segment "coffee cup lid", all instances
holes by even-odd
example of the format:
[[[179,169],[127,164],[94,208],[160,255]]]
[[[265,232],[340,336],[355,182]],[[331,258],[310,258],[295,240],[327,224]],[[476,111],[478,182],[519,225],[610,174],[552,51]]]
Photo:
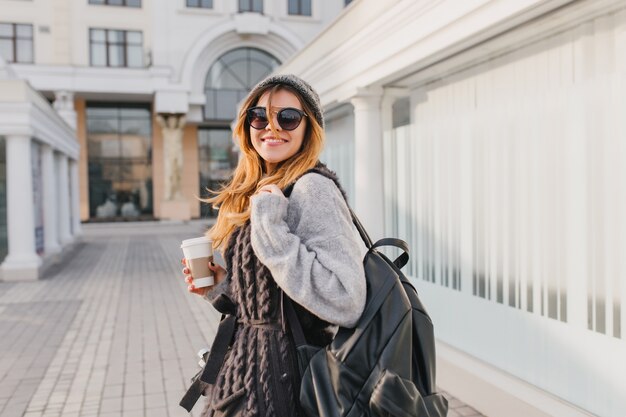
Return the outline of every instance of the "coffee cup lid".
[[[181,248],[188,247],[186,246],[191,246],[201,244],[210,244],[211,242],[210,238],[204,237],[198,237],[200,238],[195,238],[184,240],[182,241]]]

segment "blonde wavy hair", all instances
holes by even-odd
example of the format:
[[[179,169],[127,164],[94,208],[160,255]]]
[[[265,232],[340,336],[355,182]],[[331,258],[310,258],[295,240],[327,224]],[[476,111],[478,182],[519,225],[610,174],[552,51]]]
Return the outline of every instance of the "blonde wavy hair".
[[[283,84],[275,84],[261,90],[247,97],[242,105],[233,134],[233,138],[239,145],[241,152],[241,156],[232,178],[227,184],[217,191],[206,189],[215,196],[200,200],[211,205],[215,208],[219,209],[216,224],[206,232],[206,236],[213,240],[213,249],[225,250],[229,237],[236,228],[245,224],[250,218],[250,197],[262,187],[269,184],[275,184],[282,189],[293,182],[306,171],[314,167],[317,163],[324,144],[324,131],[314,116],[315,112],[295,89]],[[279,90],[286,90],[292,93],[298,98],[303,110],[307,115],[303,121],[307,124],[301,148],[295,155],[279,164],[273,172],[266,174],[264,161],[252,145],[250,133],[250,126],[246,117],[246,112],[250,107],[254,107],[262,96],[269,91],[268,108],[271,107],[272,95]],[[273,133],[278,137],[278,133],[274,125],[273,118],[269,117],[270,127]]]

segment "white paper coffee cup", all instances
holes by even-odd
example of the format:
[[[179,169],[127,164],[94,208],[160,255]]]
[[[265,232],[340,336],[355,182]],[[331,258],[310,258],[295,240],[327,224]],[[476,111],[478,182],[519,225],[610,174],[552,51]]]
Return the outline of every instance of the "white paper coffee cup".
[[[214,281],[213,273],[208,266],[209,262],[213,262],[213,256],[212,241],[206,237],[200,237],[182,241],[181,247],[187,265],[191,272],[193,279],[193,285],[197,288],[201,288],[213,285]]]

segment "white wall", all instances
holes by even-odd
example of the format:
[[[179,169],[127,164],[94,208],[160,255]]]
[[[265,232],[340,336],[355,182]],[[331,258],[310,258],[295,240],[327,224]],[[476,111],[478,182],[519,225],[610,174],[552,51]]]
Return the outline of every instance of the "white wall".
[[[623,252],[626,247],[626,123],[623,113],[626,108],[626,9],[621,9],[576,26],[414,90],[412,125],[389,132],[385,149],[386,184],[397,182],[397,189],[386,193],[393,220],[387,230],[408,240],[415,253],[407,270],[416,278],[436,325],[438,339],[481,361],[597,415],[621,417],[626,409],[626,360],[626,259]]]

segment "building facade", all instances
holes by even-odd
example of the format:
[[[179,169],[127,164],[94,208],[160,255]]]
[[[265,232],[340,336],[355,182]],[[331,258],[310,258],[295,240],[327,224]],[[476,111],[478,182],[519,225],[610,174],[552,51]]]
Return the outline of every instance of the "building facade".
[[[618,0],[439,1],[361,0],[353,3],[330,27],[281,67],[281,71],[299,74],[317,88],[326,111],[327,133],[326,161],[350,184],[355,211],[375,238],[392,235],[407,240],[412,251],[407,270],[434,320],[438,353],[438,382],[444,389],[489,416],[623,416],[626,409],[626,262],[626,126],[622,112],[626,109],[626,3]]]
[[[188,219],[210,214],[210,208],[200,204],[198,197],[206,197],[206,187],[215,187],[228,176],[238,157],[231,141],[230,127],[239,101],[254,84],[290,57],[344,9],[344,1],[298,0],[265,1],[261,0],[70,0],[51,2],[44,0],[0,0],[0,54],[8,61],[19,78],[26,80],[58,109],[63,108],[80,144],[79,172],[80,220],[85,221],[143,219]]]
[[[23,243],[26,253],[21,255],[38,265],[79,236],[80,221],[109,221],[155,219],[185,220],[213,215],[211,208],[198,199],[207,196],[207,187],[214,189],[229,176],[238,158],[230,130],[239,102],[254,85],[293,55],[344,10],[344,0],[64,0],[52,2],[45,0],[0,0],[0,54],[4,79],[13,84],[27,82],[27,98],[62,126],[64,141],[72,138],[63,152],[53,148],[55,158],[50,166],[49,149],[27,129],[19,133],[30,138],[33,148],[24,156],[33,178],[32,195],[35,211],[16,234],[35,229],[35,241]],[[13,134],[10,115],[6,112],[0,120],[0,161],[2,189],[0,195],[0,219],[11,202],[9,180],[12,169],[8,164]],[[58,190],[68,186],[69,201],[64,197],[54,204],[56,212],[73,214],[59,230],[42,195],[59,196]],[[0,254],[12,260],[10,246],[10,221],[0,222]],[[58,170],[54,187],[47,183],[51,176],[47,169]],[[7,96],[4,105],[13,109],[12,98]],[[39,273],[27,273],[21,277],[36,277]],[[57,160],[62,153],[66,160]]]

